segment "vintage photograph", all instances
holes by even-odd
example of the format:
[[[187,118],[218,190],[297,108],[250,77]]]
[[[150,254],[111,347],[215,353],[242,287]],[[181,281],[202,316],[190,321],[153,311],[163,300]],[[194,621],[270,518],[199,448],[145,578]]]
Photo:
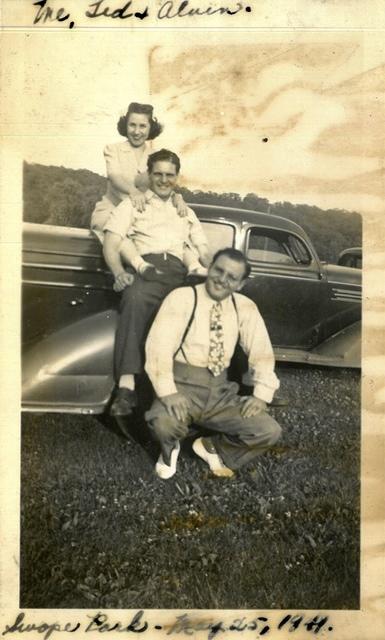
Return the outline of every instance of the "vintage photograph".
[[[373,93],[380,72],[365,60],[363,42],[356,33],[337,40],[333,34],[213,34],[209,43],[203,32],[172,38],[171,34],[102,33],[32,34],[24,42],[25,127],[31,126],[23,142],[22,353],[21,487],[20,496],[20,607],[38,609],[311,609],[356,610],[360,608],[361,309],[362,223],[379,179],[378,137],[367,135],[362,109],[363,94],[373,113],[379,108]],[[50,65],[40,62],[48,53]]]

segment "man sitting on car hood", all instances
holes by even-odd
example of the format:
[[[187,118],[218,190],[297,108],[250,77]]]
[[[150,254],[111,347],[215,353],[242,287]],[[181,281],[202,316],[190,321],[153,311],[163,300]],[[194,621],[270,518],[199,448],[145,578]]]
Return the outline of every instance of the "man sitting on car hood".
[[[207,241],[200,223],[194,212],[188,208],[186,216],[181,217],[173,203],[172,195],[178,180],[180,161],[176,153],[163,149],[150,155],[148,159],[148,166],[150,189],[146,194],[146,205],[143,212],[138,212],[127,197],[112,212],[104,228],[105,239],[103,248],[105,259],[113,274],[118,289],[123,289],[118,328],[116,333],[114,359],[116,376],[119,386],[110,410],[113,415],[130,415],[137,402],[134,376],[143,372],[144,360],[144,343],[151,323],[161,302],[170,291],[184,282],[187,271],[182,261],[186,244],[198,248],[203,264],[207,253]],[[137,253],[132,262],[134,277],[123,268],[119,248],[121,241],[129,236],[134,240]],[[167,331],[173,330],[168,326]]]

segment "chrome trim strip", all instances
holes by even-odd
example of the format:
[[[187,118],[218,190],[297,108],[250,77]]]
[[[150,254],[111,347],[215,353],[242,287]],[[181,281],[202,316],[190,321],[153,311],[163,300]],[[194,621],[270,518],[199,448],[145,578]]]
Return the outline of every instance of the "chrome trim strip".
[[[280,277],[300,280],[304,280],[310,282],[320,282],[320,280],[316,272],[312,272],[312,275],[313,273],[315,277],[303,277],[290,274],[274,273],[269,273],[258,271],[257,271],[252,267],[250,274],[251,275],[262,275],[268,277]]]
[[[33,235],[37,235],[41,234],[45,236],[49,235],[53,235],[56,237],[71,237],[75,239],[81,238],[92,239],[95,237],[89,229],[77,227],[68,227],[60,225],[50,225],[41,223],[23,222],[23,233],[27,233]]]
[[[332,285],[338,285],[334,288],[343,288],[347,286],[349,286],[354,287],[359,289],[361,288],[361,284],[351,283],[351,284],[344,282],[340,282],[328,280],[329,284]]]
[[[30,268],[47,269],[55,270],[72,271],[95,273],[109,274],[110,273],[107,269],[98,268],[92,269],[79,266],[62,265],[45,263],[44,264],[36,263],[23,262],[22,267]]]
[[[99,285],[101,286],[96,286],[93,284],[75,284],[71,282],[44,281],[36,280],[23,280],[23,284],[37,286],[50,286],[59,287],[84,289],[89,290],[102,290],[111,291],[111,287],[105,286]]]
[[[360,290],[344,290],[332,289],[332,292],[333,296],[348,297],[350,297],[361,300],[362,294]]]
[[[82,253],[63,251],[43,249],[37,249],[31,248],[27,246],[23,246],[23,252],[28,253],[35,253],[47,255],[60,255],[77,257],[92,258],[100,259],[102,258],[101,254],[92,253]]]
[[[354,292],[355,290],[355,289],[350,289],[345,288],[341,287],[332,287],[333,292],[334,291],[338,291],[343,293],[347,293]],[[358,289],[358,287],[356,287],[356,290],[359,290]],[[352,286],[354,286],[353,284]]]
[[[96,408],[80,407],[74,407],[70,405],[63,404],[38,402],[35,403],[28,401],[22,401],[21,411],[32,413],[39,413],[43,412],[52,413],[86,414],[102,414],[105,410],[105,405],[102,405]]]
[[[345,298],[352,298],[355,300],[361,300],[361,296],[362,297],[359,293],[343,293],[340,291],[333,291],[333,295],[334,297]]]

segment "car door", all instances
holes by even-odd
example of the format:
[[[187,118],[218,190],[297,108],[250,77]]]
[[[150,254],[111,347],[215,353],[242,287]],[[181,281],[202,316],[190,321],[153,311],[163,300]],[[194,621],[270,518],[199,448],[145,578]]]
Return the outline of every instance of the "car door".
[[[117,306],[117,298],[112,289],[112,279],[104,262],[99,243],[85,230],[34,224],[25,224],[23,235],[23,322],[22,332],[24,348],[28,348],[35,343],[64,327],[92,314]]]
[[[318,343],[326,301],[327,291],[326,282],[319,262],[313,248],[301,237],[290,231],[254,225],[247,225],[244,230],[244,250],[251,265],[251,275],[242,292],[255,301],[267,325],[272,342],[275,346],[294,348],[309,349]]]

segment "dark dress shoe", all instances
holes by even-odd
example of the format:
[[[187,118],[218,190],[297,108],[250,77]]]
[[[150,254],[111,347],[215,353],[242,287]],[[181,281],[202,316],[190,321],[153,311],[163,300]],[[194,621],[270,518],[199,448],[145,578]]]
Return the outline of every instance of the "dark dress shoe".
[[[114,416],[124,416],[131,415],[134,409],[137,405],[137,396],[135,391],[125,388],[118,388],[115,395],[114,399],[110,408],[110,414]]]

